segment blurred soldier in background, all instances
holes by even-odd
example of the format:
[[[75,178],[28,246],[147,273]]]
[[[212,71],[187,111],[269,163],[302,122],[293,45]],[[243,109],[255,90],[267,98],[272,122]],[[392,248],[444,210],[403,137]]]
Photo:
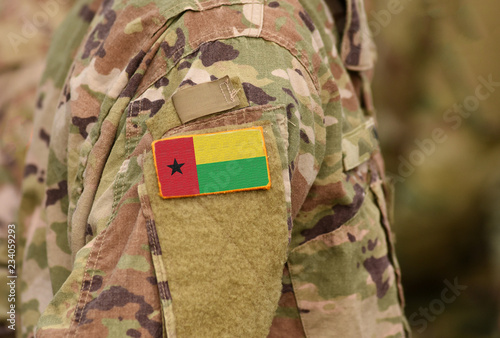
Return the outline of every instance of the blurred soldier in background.
[[[455,0],[437,1],[396,1],[401,4],[395,8],[388,5],[395,2],[378,0],[368,15],[378,45],[379,59],[374,88],[380,123],[380,133],[388,171],[393,174],[396,185],[396,222],[397,248],[404,274],[403,282],[408,303],[406,312],[416,337],[487,337],[498,336],[498,324],[500,197],[500,116],[497,111],[500,106],[500,55],[499,2]],[[455,294],[450,293],[446,280],[461,287]]]
[[[32,126],[32,115],[35,104],[36,91],[45,63],[45,58],[53,32],[65,16],[72,2],[65,0],[21,0],[19,1],[0,1],[0,153],[0,275],[3,281],[7,273],[7,225],[15,222],[17,216],[20,198],[21,184],[24,175],[24,160]],[[2,282],[0,286],[0,337],[12,331],[6,328],[7,313],[9,306],[7,284]],[[22,234],[18,232],[17,241],[21,245]]]

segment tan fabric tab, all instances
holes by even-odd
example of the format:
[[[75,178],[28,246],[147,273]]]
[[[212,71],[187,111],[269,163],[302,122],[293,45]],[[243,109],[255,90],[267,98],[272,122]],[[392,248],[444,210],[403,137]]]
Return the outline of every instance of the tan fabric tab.
[[[173,95],[172,100],[180,120],[183,124],[190,121],[204,116],[223,111],[236,107],[240,105],[240,100],[238,95],[242,88],[235,88],[235,83],[231,81],[229,77],[225,77],[214,81],[200,84],[179,91]]]
[[[235,109],[239,109],[244,108],[249,106],[249,102],[248,101],[240,80],[238,77],[231,77],[230,80],[234,89],[236,90],[236,93],[239,99],[240,103],[239,105],[235,107]]]

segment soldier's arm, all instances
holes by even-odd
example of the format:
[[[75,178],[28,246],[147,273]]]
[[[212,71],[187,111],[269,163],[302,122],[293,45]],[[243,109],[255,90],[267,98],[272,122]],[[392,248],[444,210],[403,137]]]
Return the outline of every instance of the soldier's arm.
[[[64,143],[51,143],[50,181],[46,191],[66,191],[46,206],[49,249],[47,255],[55,294],[38,322],[38,335],[70,334],[79,335],[159,335],[164,329],[169,336],[262,336],[285,328],[292,336],[343,334],[342,324],[352,318],[365,318],[369,332],[400,331],[401,323],[392,319],[401,316],[392,262],[388,251],[386,219],[376,141],[373,136],[373,118],[362,109],[350,78],[336,52],[333,36],[323,28],[317,29],[312,20],[298,4],[239,4],[211,6],[212,2],[197,3],[197,12],[174,6],[160,15],[151,7],[103,6],[78,50],[57,109],[55,120],[67,125],[52,129],[52,138]],[[333,28],[326,15],[314,20]],[[359,321],[350,326],[350,335],[356,336]]]
[[[66,332],[82,334],[130,329],[156,334],[163,322],[167,332],[177,331],[202,336],[209,336],[228,329],[263,333],[269,329],[280,295],[282,274],[290,239],[293,214],[297,212],[318,172],[325,152],[325,128],[320,96],[309,71],[290,51],[274,42],[248,36],[224,38],[224,33],[206,41],[196,41],[194,24],[201,16],[195,15],[187,19],[161,35],[156,54],[136,53],[124,72],[129,80],[118,97],[98,96],[107,78],[88,78],[85,74],[98,74],[101,70],[91,62],[76,60],[76,69],[68,81],[69,101],[61,103],[62,107],[72,105],[69,123],[67,175],[69,199],[68,217],[69,231],[68,245],[74,260],[67,275],[59,275],[55,294],[38,323],[39,335]],[[208,195],[167,199],[160,197],[158,168],[175,164],[171,160],[153,159],[152,142],[166,138],[248,129],[262,130],[260,139],[265,148],[264,164],[257,162],[257,169],[265,171],[269,182],[255,184],[246,175],[246,162],[260,156],[242,151],[238,135],[223,145],[243,153],[222,161],[215,156],[207,164],[236,161],[207,174],[212,185]],[[215,102],[215,111],[192,121],[182,122],[182,108],[173,104],[173,94],[228,76],[229,84],[217,83],[226,102]],[[66,228],[49,225],[55,236],[50,241],[65,237]],[[171,179],[188,173],[188,165],[179,159],[181,172],[170,172]],[[240,103],[228,109],[216,108],[237,97]],[[195,106],[199,106],[198,95],[204,95],[202,88],[190,98]],[[98,56],[85,54],[85,45],[79,57],[99,60]],[[49,206],[54,210],[63,207],[64,198]],[[53,144],[55,154],[64,154],[57,144]],[[117,86],[119,78],[105,88]],[[149,319],[140,320],[143,310]],[[54,160],[52,170],[59,164]],[[240,7],[230,8],[236,13]]]

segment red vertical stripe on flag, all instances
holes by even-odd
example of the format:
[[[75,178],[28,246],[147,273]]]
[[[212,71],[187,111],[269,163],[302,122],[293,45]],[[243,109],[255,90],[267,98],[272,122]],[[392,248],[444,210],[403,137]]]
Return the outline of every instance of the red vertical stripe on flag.
[[[158,141],[154,143],[155,162],[161,194],[163,198],[173,197],[195,195],[199,194],[199,189],[196,164],[193,141],[192,137],[174,139]]]

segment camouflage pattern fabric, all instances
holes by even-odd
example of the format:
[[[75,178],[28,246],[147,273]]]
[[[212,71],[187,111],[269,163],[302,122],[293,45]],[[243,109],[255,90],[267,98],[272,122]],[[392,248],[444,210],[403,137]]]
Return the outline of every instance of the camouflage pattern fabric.
[[[8,309],[11,304],[8,300],[9,289],[4,282],[8,273],[7,266],[7,225],[16,223],[19,204],[21,197],[21,184],[24,176],[23,165],[24,159],[31,135],[33,112],[33,108],[36,103],[36,92],[38,83],[44,67],[46,53],[48,49],[51,35],[64,17],[70,5],[70,1],[62,1],[50,0],[46,1],[24,0],[12,2],[4,1],[0,3],[0,88],[0,227],[0,277],[2,281],[0,285],[0,336],[7,336],[15,332],[6,327],[11,324],[6,322]],[[17,237],[18,249],[22,249],[22,229],[17,227]],[[22,253],[18,250],[18,259]]]
[[[283,213],[287,260],[279,269],[276,302],[269,307],[259,304],[251,305],[265,312],[268,337],[401,337],[407,335],[399,267],[395,255],[390,227],[390,186],[384,175],[384,168],[376,138],[374,112],[369,86],[375,56],[362,1],[354,0],[325,3],[321,1],[271,1],[211,0],[156,1],[84,0],[77,3],[54,38],[39,93],[34,136],[26,161],[27,168],[34,168],[24,180],[21,221],[27,230],[27,246],[23,262],[22,321],[24,335],[51,336],[188,336],[184,328],[198,325],[177,312],[173,273],[162,225],[167,221],[157,207],[157,189],[151,189],[150,161],[152,140],[165,135],[220,127],[236,129],[246,124],[267,125],[276,142],[271,148],[281,161],[280,183],[270,189],[284,188],[278,207]],[[171,96],[179,90],[225,77],[238,78],[250,106],[181,124],[172,107]],[[227,203],[234,203],[248,191],[227,194]],[[247,228],[250,224],[242,217],[231,220],[238,226]],[[263,336],[248,323],[250,327],[245,336]],[[207,197],[193,197],[189,204],[205,203]],[[221,292],[205,285],[208,297]],[[194,261],[184,270],[204,269]],[[184,220],[201,215],[195,208]],[[271,275],[260,272],[263,281]]]

